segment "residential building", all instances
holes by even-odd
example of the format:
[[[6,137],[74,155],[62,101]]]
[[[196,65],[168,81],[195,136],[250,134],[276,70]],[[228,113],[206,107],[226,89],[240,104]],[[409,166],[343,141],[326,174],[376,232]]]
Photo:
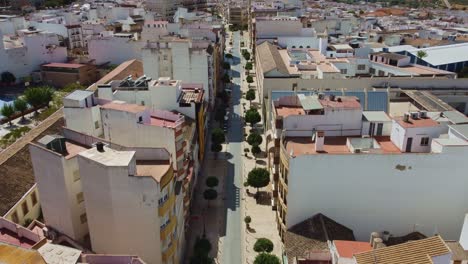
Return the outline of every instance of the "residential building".
[[[203,84],[204,94],[204,100],[206,100],[211,108],[214,104],[219,76],[220,58],[219,53],[214,51],[210,41],[206,40],[199,41],[186,39],[168,38],[170,39],[147,43],[142,52],[144,72],[146,76],[157,79],[161,77],[168,77],[173,80],[182,80],[183,83],[199,83]]]
[[[436,263],[447,264],[451,263],[451,259],[452,253],[444,241],[440,236],[436,235],[425,239],[414,241],[392,246],[379,248],[365,252],[354,254],[355,263],[358,264],[375,263],[377,258],[378,263],[386,264],[395,263]]]
[[[47,135],[40,139],[34,144],[30,144],[29,148],[33,165],[35,178],[38,186],[38,190],[41,195],[41,209],[46,223],[55,230],[77,241],[84,242],[89,231],[87,223],[81,219],[86,215],[86,211],[84,201],[85,198],[82,189],[81,176],[78,165],[77,153],[86,150],[86,146],[67,140],[61,136],[53,136]]]
[[[181,0],[171,1],[173,0],[146,0],[145,3],[146,8],[154,12],[160,17],[164,19],[167,19],[172,17],[175,13],[178,7],[182,5]]]
[[[99,77],[98,72],[96,65],[90,64],[68,63],[49,63],[41,66],[41,73],[42,81],[50,85],[61,88],[71,83],[78,83],[84,85],[89,85],[97,81]]]
[[[333,261],[332,264],[338,264],[353,263],[354,255],[372,250],[371,244],[368,242],[355,241],[339,240],[333,240],[330,245],[330,249]]]
[[[229,5],[228,10],[228,23],[239,27],[247,27],[248,25],[248,19],[249,15],[248,12],[248,8],[238,3],[231,2]]]
[[[5,36],[0,32],[0,60],[2,62],[0,65],[0,72],[8,71],[14,74],[17,78],[29,76],[32,72],[40,69],[40,66],[46,63],[59,62],[59,63],[66,62],[67,58],[67,48],[60,46],[59,40],[56,34],[34,31],[22,36]]]
[[[98,142],[94,148],[81,152],[78,159],[86,207],[86,214],[82,219],[88,223],[92,247],[95,252],[110,254],[118,254],[127,253],[139,255],[146,263],[178,263],[180,258],[179,251],[179,246],[183,244],[178,230],[183,229],[178,225],[176,203],[176,178],[172,166],[169,154],[166,150],[151,149],[131,151],[118,151],[107,147]],[[108,216],[112,216],[111,222]]]
[[[462,170],[449,169],[455,167],[460,168],[464,156],[468,150],[466,140],[466,124],[444,126],[437,121],[430,118],[425,111],[408,113],[401,117],[394,117],[390,125],[385,115],[375,116],[363,114],[357,97],[316,95],[279,98],[272,103],[273,115],[272,131],[267,136],[269,158],[268,162],[273,176],[274,202],[277,212],[277,220],[280,233],[283,238],[286,230],[310,216],[319,212],[331,217],[353,229],[357,239],[367,238],[372,231],[384,229],[397,237],[414,230],[430,236],[434,230],[448,239],[455,239],[463,223],[460,213],[468,209],[464,203],[454,203],[454,201],[463,201],[461,189],[448,195],[444,190],[439,188],[448,180],[456,186],[463,186],[467,183]],[[365,121],[373,124],[374,129],[363,129],[363,115]],[[440,175],[450,175],[449,179],[440,177]],[[398,195],[381,195],[385,193],[394,193]],[[329,164],[341,164],[330,168]],[[416,188],[420,194],[415,196]]]
[[[414,63],[429,67],[448,71],[453,72],[458,72],[464,67],[468,66],[468,56],[465,51],[468,47],[468,43],[459,43],[461,44],[456,44],[440,46],[423,48],[417,49],[412,49],[402,52],[404,54],[411,58],[411,63]],[[419,50],[420,51],[424,52],[425,56],[419,58],[418,55]]]

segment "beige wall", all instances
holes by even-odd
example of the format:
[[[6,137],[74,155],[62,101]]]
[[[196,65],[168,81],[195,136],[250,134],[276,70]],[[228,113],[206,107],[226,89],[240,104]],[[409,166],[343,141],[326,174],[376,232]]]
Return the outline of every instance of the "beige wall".
[[[37,219],[40,215],[41,210],[41,206],[39,202],[39,194],[37,188],[37,184],[34,184],[32,188],[3,216],[7,219],[11,221],[25,226],[27,223],[27,221]],[[23,209],[24,205],[22,204],[27,204],[27,213]]]

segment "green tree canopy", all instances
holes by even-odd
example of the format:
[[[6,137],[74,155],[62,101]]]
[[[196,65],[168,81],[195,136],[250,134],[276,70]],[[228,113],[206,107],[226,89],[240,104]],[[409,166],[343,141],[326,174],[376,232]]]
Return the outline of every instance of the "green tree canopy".
[[[51,88],[46,86],[44,87],[35,87],[29,88],[24,92],[24,96],[27,103],[33,107],[38,108],[44,105],[48,105],[52,99],[53,98],[54,90]],[[37,109],[36,110],[37,113]]]
[[[247,183],[248,181],[249,186],[253,187],[258,189],[261,188],[265,187],[269,184],[270,180],[270,176],[268,170],[264,168],[253,168],[248,174]]]
[[[246,94],[246,99],[249,100],[249,101],[251,105],[251,101],[254,100],[255,100],[256,96],[255,90],[253,89],[249,89]]]
[[[233,58],[233,55],[230,53],[226,53],[225,57],[226,55],[226,58],[231,59]]]
[[[63,89],[60,90],[64,92],[70,93],[76,90],[85,90],[86,88],[86,87],[78,83],[71,83],[67,84]]]
[[[247,84],[248,82],[249,84],[254,82],[253,77],[249,75],[249,76],[246,77]]]
[[[6,71],[1,73],[1,82],[6,83],[14,83],[16,81],[16,77],[10,72]]]
[[[15,109],[14,109],[13,105],[9,104],[4,104],[0,110],[1,115],[9,119],[12,118],[15,113]],[[12,123],[11,120],[9,120],[9,124],[11,127]]]
[[[208,201],[208,202],[216,199],[218,195],[217,191],[214,189],[206,189],[203,194],[204,199]]]
[[[251,126],[252,126],[261,121],[261,117],[257,110],[257,109],[252,108],[248,110],[247,110],[245,114],[245,121],[251,124]]]
[[[24,113],[28,108],[27,102],[24,100],[20,98],[18,98],[14,101],[13,105],[15,110],[21,113],[22,117],[22,120],[24,120]]]
[[[212,144],[211,147],[211,151],[217,153],[221,151],[222,149],[222,145],[220,144]]]
[[[257,145],[257,146],[261,144],[263,140],[262,136],[259,134],[255,132],[253,133],[252,133],[247,137],[247,141],[249,144],[250,145]]]
[[[212,130],[212,135],[211,139],[214,144],[220,144],[224,142],[225,140],[225,136],[224,131],[220,128],[216,128]]]
[[[206,182],[205,182],[208,187],[212,188],[218,186],[219,182],[218,178],[211,176],[206,179]]]
[[[257,255],[254,261],[254,264],[279,264],[281,263],[279,258],[276,256],[271,254],[265,253],[259,253],[261,254]]]
[[[231,66],[230,63],[226,62],[223,62],[223,69],[228,70],[232,67]]]
[[[266,238],[258,238],[254,245],[254,251],[259,252],[257,253],[263,252],[267,252],[269,253],[273,251],[274,246],[272,241]]]
[[[256,155],[260,153],[261,151],[260,147],[258,146],[260,145],[252,145],[252,149],[251,151],[253,155]]]
[[[245,69],[248,70],[252,70],[253,68],[253,64],[251,62],[247,62],[245,66]]]

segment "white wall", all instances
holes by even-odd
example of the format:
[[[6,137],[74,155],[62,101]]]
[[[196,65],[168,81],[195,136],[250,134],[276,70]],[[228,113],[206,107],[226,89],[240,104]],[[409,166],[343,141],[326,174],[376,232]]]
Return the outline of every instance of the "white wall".
[[[146,263],[162,263],[161,257],[160,222],[158,215],[159,186],[152,177],[139,177],[129,176],[130,172],[129,167],[121,165],[110,167],[106,166],[80,155],[79,160],[79,165],[82,176],[83,187],[92,247],[95,252],[107,254],[132,254],[140,256]],[[135,159],[133,158],[129,165],[135,167]]]
[[[46,224],[77,241],[84,241],[84,237],[88,232],[88,227],[86,223],[82,224],[79,216],[85,212],[84,202],[78,203],[76,196],[82,189],[80,180],[74,181],[74,174],[78,173],[78,165],[76,157],[69,159],[64,159],[61,155],[35,145],[29,145],[34,172],[35,179],[37,183],[41,201],[41,207]]]
[[[100,109],[99,106],[84,108],[75,108],[63,107],[64,116],[66,121],[66,127],[76,131],[92,135],[97,137],[103,134],[102,124],[100,114]],[[98,122],[98,127],[95,126],[95,122]]]
[[[454,147],[445,153],[437,154],[401,154],[387,155],[383,154],[315,155],[302,155],[290,160],[290,168],[287,199],[288,203],[286,225],[290,227],[318,213],[322,213],[353,230],[358,240],[368,240],[370,232],[387,230],[395,236],[404,235],[415,230],[433,236],[435,228],[446,240],[458,239],[464,219],[464,212],[468,211],[466,187],[468,183],[466,157],[468,149]],[[330,166],[330,164],[339,164],[339,166]]]
[[[294,137],[303,136],[305,137],[312,136],[312,130],[321,130],[325,132],[325,136],[342,136],[361,135],[362,109],[351,110],[349,109],[344,110],[342,109],[334,109],[334,111],[326,110],[324,115],[291,115],[284,118],[283,123],[283,127],[286,131],[286,135]]]
[[[408,128],[404,128],[400,125],[393,119],[392,124],[391,141],[402,151],[406,151],[406,147],[408,138],[412,138],[411,152],[422,153],[431,151],[431,140],[439,137],[443,128],[442,126],[432,127],[424,127]],[[422,137],[429,137],[429,141],[428,146],[422,146],[420,145]]]
[[[283,20],[279,19],[271,20],[256,20],[256,35],[257,39],[262,38],[268,38],[280,36],[301,36],[301,32],[303,25],[299,19],[291,20],[287,18]]]
[[[130,40],[124,38],[112,37],[107,37],[103,38],[92,38],[88,40],[88,48],[89,58],[96,60],[96,64],[100,64],[108,62],[112,64],[120,64],[128,60],[136,59],[141,60],[141,49],[143,45],[143,42]]]

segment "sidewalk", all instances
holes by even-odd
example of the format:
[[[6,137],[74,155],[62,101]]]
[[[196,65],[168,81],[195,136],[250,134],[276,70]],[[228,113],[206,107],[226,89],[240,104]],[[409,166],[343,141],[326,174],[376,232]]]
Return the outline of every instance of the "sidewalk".
[[[257,200],[253,197],[257,189],[249,187],[244,187],[242,193],[242,198],[244,201],[244,205],[242,218],[249,215],[252,219],[250,226],[250,230],[247,230],[245,223],[243,221],[243,229],[245,233],[245,239],[243,249],[243,255],[247,264],[253,263],[258,253],[253,250],[253,246],[258,238],[268,238],[274,243],[274,249],[272,253],[280,258],[282,253],[283,245],[279,236],[276,223],[276,211],[273,211],[271,205],[271,196],[272,194],[271,185],[259,190],[263,195]],[[261,145],[262,153],[255,159],[250,151],[247,158],[242,152],[243,163],[244,167],[243,170],[244,182],[247,181],[247,175],[253,168],[258,167],[266,168],[267,162],[265,157],[266,139],[262,134],[263,140]],[[249,89],[244,75],[242,79],[241,92],[246,93]],[[252,105],[259,105],[258,91],[256,91],[256,99],[252,101]],[[250,104],[248,100],[242,99],[241,104],[245,103],[245,110],[249,108]],[[250,145],[244,141],[242,144],[242,150],[246,148],[251,149]],[[250,134],[250,126],[246,124],[245,129],[247,134]],[[245,60],[242,58],[242,67],[245,67]],[[262,111],[259,111],[261,116],[263,121]]]

